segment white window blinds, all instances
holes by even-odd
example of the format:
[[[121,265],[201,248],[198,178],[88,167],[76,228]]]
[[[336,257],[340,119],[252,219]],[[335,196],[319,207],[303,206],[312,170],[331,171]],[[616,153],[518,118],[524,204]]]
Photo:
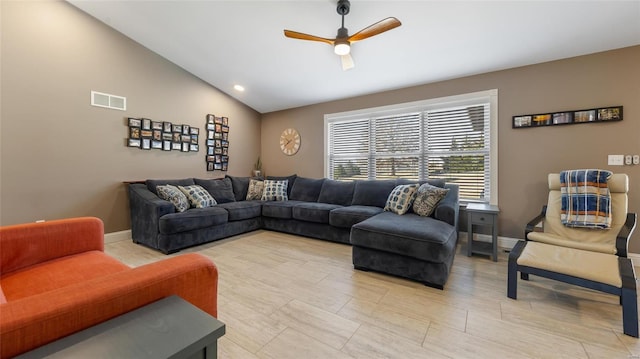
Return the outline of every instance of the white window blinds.
[[[326,130],[327,140],[326,167],[327,177],[339,180],[366,179],[440,179],[460,185],[460,200],[490,202],[492,177],[492,157],[491,120],[492,102],[488,96],[470,100],[466,99],[461,104],[450,101],[418,103],[376,109],[358,111],[354,113],[330,115],[326,117]]]

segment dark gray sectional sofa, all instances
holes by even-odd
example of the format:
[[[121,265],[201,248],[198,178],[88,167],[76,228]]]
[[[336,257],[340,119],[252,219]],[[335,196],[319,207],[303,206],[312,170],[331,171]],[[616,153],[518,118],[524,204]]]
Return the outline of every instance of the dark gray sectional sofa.
[[[354,268],[362,270],[373,270],[415,280],[442,289],[448,277],[453,260],[457,241],[458,202],[458,186],[438,180],[419,181],[449,189],[447,196],[440,202],[431,217],[423,217],[411,212],[401,215],[383,210],[390,193],[399,184],[417,183],[409,180],[383,180],[341,181],[305,178],[294,175],[286,177],[268,177],[268,179],[286,179],[290,182],[287,191],[289,201],[245,201],[250,178],[230,176],[220,179],[148,180],[144,183],[129,184],[130,205],[133,241],[161,251],[166,254],[178,251],[184,248],[209,242],[261,228],[352,245]],[[163,184],[184,185],[200,184],[217,200],[218,204],[207,208],[192,208],[178,214],[173,204],[157,197],[156,186]]]

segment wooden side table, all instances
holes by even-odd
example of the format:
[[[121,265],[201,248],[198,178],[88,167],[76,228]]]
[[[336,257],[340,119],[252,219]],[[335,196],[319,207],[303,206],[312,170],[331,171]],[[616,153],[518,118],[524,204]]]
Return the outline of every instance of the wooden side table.
[[[467,255],[470,256],[474,253],[489,255],[492,257],[493,261],[497,261],[497,249],[498,245],[497,240],[497,221],[499,210],[498,206],[481,203],[471,203],[466,206],[467,218],[467,232],[468,236],[467,249]],[[479,225],[491,227],[492,239],[491,243],[473,241],[473,225]]]
[[[180,358],[200,358],[213,359],[217,358],[217,340],[225,334],[225,324],[179,297],[171,296],[160,300],[56,341],[21,355],[15,358]]]

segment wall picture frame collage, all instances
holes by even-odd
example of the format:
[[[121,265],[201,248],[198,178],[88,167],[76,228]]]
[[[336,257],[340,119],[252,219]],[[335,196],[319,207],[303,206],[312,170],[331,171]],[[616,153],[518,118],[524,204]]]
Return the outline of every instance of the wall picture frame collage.
[[[129,131],[129,135],[127,141],[127,147],[133,147],[145,150],[156,149],[166,151],[195,152],[199,152],[199,128],[190,126],[185,124],[174,124],[170,122],[162,121],[156,121],[146,118],[127,118],[127,123]]]
[[[207,146],[207,150],[205,158],[207,171],[214,171],[218,170],[223,171],[228,171],[229,155],[229,121],[228,117],[217,117],[212,114],[207,114],[206,118]]]
[[[521,115],[513,116],[512,121],[512,128],[525,128],[573,124],[588,123],[621,121],[623,118],[623,106],[613,106],[607,107],[579,110],[527,115]]]

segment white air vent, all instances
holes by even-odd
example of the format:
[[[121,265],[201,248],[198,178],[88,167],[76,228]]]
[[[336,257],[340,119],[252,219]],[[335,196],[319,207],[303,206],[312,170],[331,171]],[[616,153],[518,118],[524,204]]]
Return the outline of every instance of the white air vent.
[[[91,91],[91,105],[94,106],[126,111],[126,97],[118,96],[99,92],[95,91]]]

